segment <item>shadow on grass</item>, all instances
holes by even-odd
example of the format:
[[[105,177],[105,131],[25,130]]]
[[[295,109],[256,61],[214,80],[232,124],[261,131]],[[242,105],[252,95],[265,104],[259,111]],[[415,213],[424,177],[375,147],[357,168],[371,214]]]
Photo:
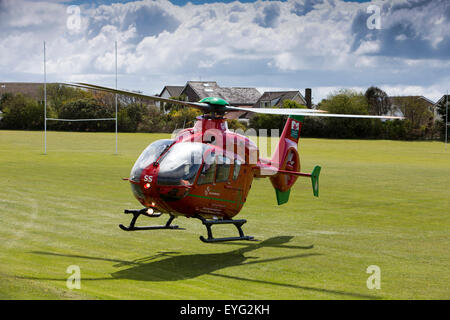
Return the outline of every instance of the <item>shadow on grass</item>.
[[[200,254],[179,254],[179,252],[160,252],[155,255],[130,261],[115,259],[97,257],[76,255],[70,255],[47,252],[34,251],[33,254],[57,256],[112,262],[116,263],[113,267],[121,267],[128,266],[130,267],[110,274],[110,277],[88,278],[82,278],[82,281],[115,280],[121,279],[156,282],[161,281],[173,281],[184,280],[198,277],[204,275],[210,275],[216,277],[220,277],[232,280],[244,281],[269,285],[340,295],[364,299],[379,299],[376,296],[310,287],[239,277],[219,274],[217,271],[230,267],[272,262],[281,260],[306,258],[308,257],[322,255],[318,253],[304,253],[265,259],[260,259],[257,257],[245,256],[245,254],[260,248],[267,247],[283,248],[287,249],[304,250],[312,249],[314,246],[287,246],[283,245],[291,240],[293,236],[276,237],[254,244],[233,243],[233,245],[239,244],[245,246],[238,249],[222,253]],[[26,279],[66,281],[66,278],[61,279],[51,278],[28,278]]]

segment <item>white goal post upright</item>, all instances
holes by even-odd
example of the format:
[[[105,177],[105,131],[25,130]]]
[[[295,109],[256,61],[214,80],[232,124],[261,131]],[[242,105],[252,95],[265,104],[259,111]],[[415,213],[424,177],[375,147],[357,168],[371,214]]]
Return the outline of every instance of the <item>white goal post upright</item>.
[[[46,87],[47,83],[46,70],[46,44],[45,40],[43,44],[44,64],[44,154],[47,154],[47,121],[61,121],[65,122],[96,121],[115,121],[115,142],[116,140],[115,153],[117,156],[118,152],[118,101],[117,92],[115,95],[115,118],[106,118],[84,119],[72,119],[50,118],[47,117],[47,92]],[[117,41],[115,41],[115,85],[117,90]]]
[[[445,151],[447,151],[448,135],[448,125],[449,127],[448,118],[448,91],[447,89],[446,100],[446,108],[445,125]]]
[[[47,102],[46,83],[46,44],[44,40],[44,48],[43,46],[44,52],[43,51],[44,55],[44,154],[47,154],[47,140],[46,136],[47,126]]]
[[[118,150],[118,116],[117,97],[117,93],[115,93],[115,133],[116,145],[116,149],[115,153],[117,156]],[[115,42],[115,86],[116,90],[118,89],[117,74],[117,39]]]

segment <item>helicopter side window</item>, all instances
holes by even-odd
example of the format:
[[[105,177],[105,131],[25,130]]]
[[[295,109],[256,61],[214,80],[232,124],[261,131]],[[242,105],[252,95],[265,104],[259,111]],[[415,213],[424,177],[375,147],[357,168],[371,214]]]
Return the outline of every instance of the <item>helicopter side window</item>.
[[[237,179],[239,175],[241,165],[241,161],[240,161],[236,159],[235,159],[234,163],[233,176],[233,180],[237,180]]]
[[[224,182],[228,181],[229,175],[230,174],[231,160],[228,158],[224,156],[219,155],[217,161],[217,163],[216,182]]]
[[[202,170],[197,181],[197,185],[213,183],[216,169],[216,159],[214,151],[213,151],[206,155]]]

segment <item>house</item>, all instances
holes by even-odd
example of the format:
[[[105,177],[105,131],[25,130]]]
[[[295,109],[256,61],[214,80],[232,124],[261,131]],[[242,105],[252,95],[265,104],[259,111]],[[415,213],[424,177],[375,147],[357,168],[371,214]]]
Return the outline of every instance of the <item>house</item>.
[[[304,97],[301,92],[297,90],[293,91],[265,91],[253,106],[255,108],[277,108],[282,107],[283,101],[287,100],[291,100],[303,105],[308,106],[306,107],[312,109],[312,97],[310,88],[306,88]],[[240,121],[247,122],[248,125],[249,119],[255,114],[245,113],[240,115]]]
[[[249,107],[253,106],[261,95],[259,91],[255,88],[237,87],[221,87],[214,81],[188,81],[183,89],[181,94],[186,96],[189,101],[198,101],[207,97],[216,97],[224,99],[229,103],[234,106]]]
[[[390,96],[389,99],[391,103],[391,110],[390,115],[397,116],[405,116],[406,109],[411,102],[417,102],[426,107],[429,111],[433,113],[433,120],[435,120],[437,116],[436,107],[436,103],[431,100],[423,96]]]
[[[435,116],[436,120],[443,120],[445,121],[437,111],[439,105],[444,105],[444,107],[446,103],[450,101],[450,95],[444,95],[435,103],[434,108],[435,106]],[[449,110],[450,108],[450,103],[449,105]]]
[[[160,93],[161,94],[158,94],[159,97],[168,98],[177,97],[181,96],[181,93],[184,87],[185,86],[172,86],[166,85]],[[154,103],[159,108],[161,108],[161,106],[164,106],[164,103],[158,101]]]
[[[261,94],[256,88],[240,87],[221,87],[214,81],[188,81],[182,93],[188,97],[188,101],[198,101],[207,97],[216,97],[224,99],[231,105],[238,107],[252,107],[257,102],[261,95]],[[247,112],[241,112],[237,111],[228,113],[227,119],[237,119],[243,116]]]
[[[240,87],[222,87],[218,85],[216,81],[188,81],[184,87],[176,86],[165,86],[159,96],[164,97],[185,96],[189,102],[197,102],[207,97],[217,97],[226,100],[230,105],[244,107],[252,107],[258,100],[261,94],[256,88]],[[228,118],[236,118],[244,112],[233,112]]]
[[[283,101],[287,100],[291,100],[303,105],[307,105],[307,102],[299,90],[296,91],[272,91],[264,92],[263,94],[254,105],[255,108],[271,108],[275,107],[275,108],[283,106]]]
[[[184,86],[165,86],[161,92],[158,96],[161,97],[166,98],[177,97],[181,96]]]
[[[8,93],[16,94],[20,93],[31,98],[41,101],[44,99],[42,90],[44,83],[20,82],[0,82],[0,98],[3,94]]]

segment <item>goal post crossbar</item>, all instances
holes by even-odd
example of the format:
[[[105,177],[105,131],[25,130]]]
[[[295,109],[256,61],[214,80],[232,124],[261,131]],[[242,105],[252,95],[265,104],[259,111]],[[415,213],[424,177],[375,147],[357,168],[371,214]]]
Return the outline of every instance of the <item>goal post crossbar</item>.
[[[63,121],[70,122],[75,121],[73,122],[79,121],[77,122],[84,121],[103,121],[116,120],[116,118],[107,118],[89,119],[64,119],[50,118],[46,118],[47,121],[51,120],[52,121]]]

